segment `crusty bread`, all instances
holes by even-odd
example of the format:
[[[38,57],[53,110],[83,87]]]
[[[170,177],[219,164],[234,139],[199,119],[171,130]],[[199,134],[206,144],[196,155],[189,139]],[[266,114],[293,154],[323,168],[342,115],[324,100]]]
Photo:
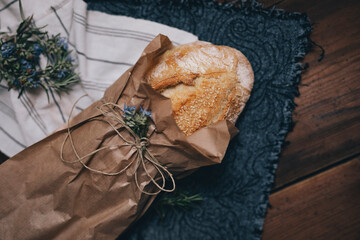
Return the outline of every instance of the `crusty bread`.
[[[145,76],[147,81],[155,90],[160,92],[165,96],[171,99],[172,105],[173,115],[179,128],[188,136],[201,128],[221,120],[226,119],[230,120],[234,124],[249,98],[253,84],[254,78],[253,72],[250,64],[246,57],[238,50],[224,46],[217,46],[206,42],[198,41],[196,42],[182,45],[172,48],[157,58]]]

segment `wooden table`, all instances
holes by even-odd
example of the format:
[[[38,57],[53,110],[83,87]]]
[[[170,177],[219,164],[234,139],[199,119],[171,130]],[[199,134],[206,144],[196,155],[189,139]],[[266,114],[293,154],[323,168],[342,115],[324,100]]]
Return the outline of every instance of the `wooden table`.
[[[319,48],[315,48],[306,57],[303,62],[308,63],[310,67],[303,73],[301,83],[299,87],[300,95],[296,100],[297,107],[293,114],[293,119],[296,124],[293,130],[287,137],[288,144],[283,150],[276,175],[276,180],[270,198],[270,206],[265,221],[263,236],[263,240],[296,239],[360,239],[360,61],[360,0],[320,0],[316,1],[300,0],[285,0],[279,2],[277,6],[288,11],[306,13],[314,24],[311,38],[326,50],[325,58],[319,63],[317,60],[321,52]],[[261,0],[266,8],[277,1]],[[5,160],[7,156],[1,155],[0,160]]]
[[[276,239],[360,239],[360,0],[320,0],[316,1],[298,0],[283,0],[277,6],[287,11],[307,13],[313,25],[312,40],[322,46],[326,50],[325,58],[320,62],[316,61],[320,54],[320,48],[314,48],[305,58],[303,63],[309,63],[309,68],[303,73],[301,83],[299,87],[300,95],[296,100],[297,107],[293,114],[293,119],[296,124],[293,131],[289,133],[286,139],[289,143],[283,150],[280,158],[274,186],[270,198],[270,206],[265,220],[263,236],[263,240]],[[272,5],[275,1],[263,0],[265,7]]]

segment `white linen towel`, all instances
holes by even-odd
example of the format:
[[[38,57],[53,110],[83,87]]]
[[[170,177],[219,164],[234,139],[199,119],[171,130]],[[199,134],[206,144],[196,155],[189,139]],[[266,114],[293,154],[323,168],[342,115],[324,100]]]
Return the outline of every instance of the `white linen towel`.
[[[92,102],[101,98],[105,89],[110,85],[124,72],[135,63],[148,43],[160,33],[166,35],[176,44],[181,44],[196,41],[197,37],[187,32],[154,22],[122,16],[116,16],[94,11],[88,11],[86,3],[81,0],[22,0],[23,9],[26,17],[33,14],[35,23],[38,27],[46,25],[45,30],[54,35],[59,33],[68,39],[69,46],[76,61],[78,71],[82,83],[74,85],[69,94],[63,93],[60,98],[55,95],[56,102],[52,98],[49,104],[45,92],[40,89],[34,92],[27,92],[18,99],[18,92],[0,88],[0,151],[10,157],[27,147],[47,136],[66,121],[71,108],[75,100],[86,93],[91,97],[87,101],[82,101],[76,111],[80,111]],[[0,0],[0,31],[15,30],[21,21],[18,0]]]

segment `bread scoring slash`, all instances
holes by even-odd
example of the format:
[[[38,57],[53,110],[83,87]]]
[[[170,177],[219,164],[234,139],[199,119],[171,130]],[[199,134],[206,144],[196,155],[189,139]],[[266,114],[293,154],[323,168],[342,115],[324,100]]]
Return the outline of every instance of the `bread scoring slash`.
[[[231,121],[234,125],[249,98],[253,86],[254,76],[252,68],[247,58],[239,50],[225,46],[218,46],[207,42],[197,41],[172,48],[156,58],[145,76],[147,81],[154,90],[171,99],[172,105],[173,115],[178,126],[182,130],[186,136],[190,135],[199,129],[225,119]]]

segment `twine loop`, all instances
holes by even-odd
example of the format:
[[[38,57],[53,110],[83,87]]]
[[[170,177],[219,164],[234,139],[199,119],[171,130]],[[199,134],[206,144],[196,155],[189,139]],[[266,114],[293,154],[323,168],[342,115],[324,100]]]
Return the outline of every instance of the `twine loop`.
[[[104,117],[103,121],[107,122],[121,139],[122,139],[124,143],[110,146],[104,146],[82,156],[79,155],[76,149],[71,133],[73,131],[70,127],[70,119],[74,109],[80,99],[88,95],[84,95],[75,101],[68,118],[67,125],[67,133],[62,144],[60,151],[60,157],[63,162],[72,164],[79,163],[88,170],[95,173],[110,176],[115,176],[124,172],[128,169],[136,162],[134,173],[135,182],[138,189],[143,193],[150,195],[156,195],[162,191],[171,192],[175,190],[175,179],[165,166],[162,166],[154,156],[149,152],[148,147],[150,144],[149,138],[145,137],[141,138],[133,132],[131,128],[127,126],[119,112],[121,108],[119,105],[112,103],[103,103],[98,109]],[[83,160],[99,152],[107,149],[110,150],[115,150],[125,146],[129,146],[135,148],[136,150],[130,157],[128,160],[130,161],[124,168],[117,172],[106,172],[89,167]],[[148,192],[141,188],[137,176],[140,167],[141,165],[150,181],[155,185],[158,190],[155,192]],[[76,157],[76,160],[68,161],[70,160],[65,160],[63,155],[65,144],[68,140]],[[159,184],[149,172],[147,165],[152,165],[160,175],[161,184]],[[125,129],[129,132],[133,139],[131,140],[126,139],[119,131],[121,128]],[[172,181],[172,188],[170,189],[165,188],[167,176]],[[121,127],[116,127],[108,118],[113,120]],[[87,120],[89,121],[97,119],[95,118]],[[117,108],[119,111],[115,111]]]

